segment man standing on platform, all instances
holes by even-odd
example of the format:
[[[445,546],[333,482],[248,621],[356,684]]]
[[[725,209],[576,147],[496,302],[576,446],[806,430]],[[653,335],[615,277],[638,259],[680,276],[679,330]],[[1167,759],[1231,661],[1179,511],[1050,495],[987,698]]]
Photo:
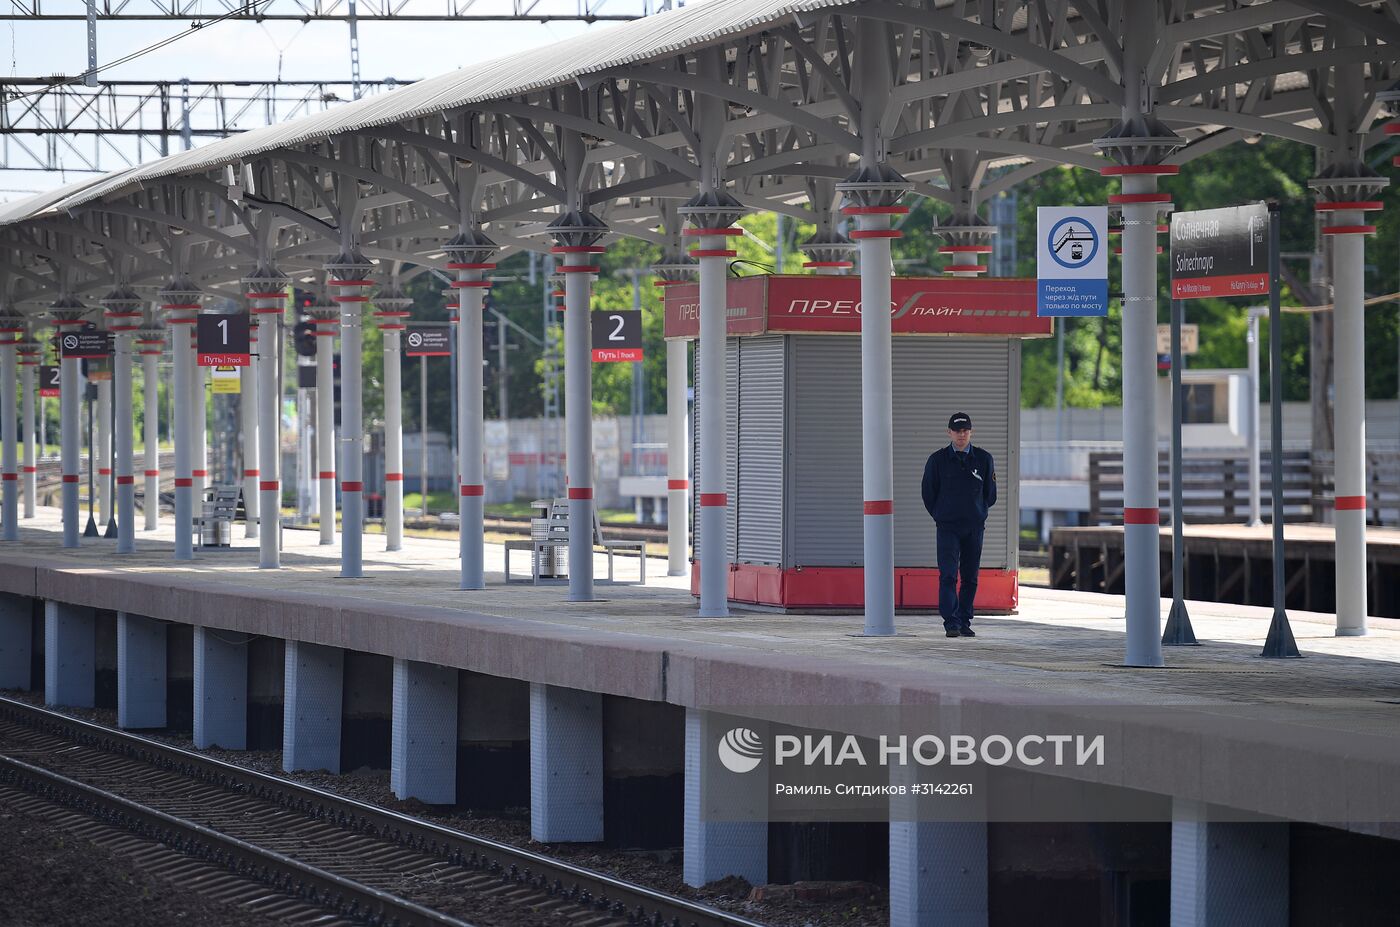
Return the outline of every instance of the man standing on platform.
[[[972,422],[968,413],[955,412],[948,421],[949,445],[934,452],[927,460],[922,482],[922,496],[925,507],[936,523],[937,556],[939,573],[939,609],[948,637],[975,637],[971,625],[980,564],[984,527],[989,508],[996,503],[997,492],[993,458],[990,453],[971,444]]]

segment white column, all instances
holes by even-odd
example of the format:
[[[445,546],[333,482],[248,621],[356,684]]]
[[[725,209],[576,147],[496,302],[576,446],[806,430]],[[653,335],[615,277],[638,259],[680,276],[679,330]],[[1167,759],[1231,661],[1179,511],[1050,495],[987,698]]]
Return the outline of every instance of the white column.
[[[174,509],[175,531],[174,558],[178,560],[193,559],[193,521],[195,513],[195,497],[193,473],[196,452],[191,391],[191,347],[189,333],[193,318],[193,309],[168,305],[164,308],[178,311],[168,319],[173,373],[171,388],[174,392],[174,419],[172,431],[175,446],[174,461]]]
[[[100,527],[110,523],[112,516],[112,504],[111,481],[113,461],[113,437],[112,430],[114,357],[112,366],[107,372],[108,379],[97,381],[97,399],[95,417],[95,453],[97,509],[98,522]]]
[[[341,503],[342,509],[341,578],[355,578],[363,576],[362,549],[364,512],[363,459],[364,428],[362,411],[363,377],[362,332],[363,306],[368,297],[363,294],[363,288],[370,285],[367,280],[327,281],[336,288],[335,299],[340,308],[341,354],[342,373],[341,384]]]
[[[873,206],[869,207],[846,207],[845,212],[856,214],[858,229],[850,236],[857,240],[860,256],[862,307],[886,310],[861,312],[862,454],[865,635],[886,636],[895,634],[893,483],[892,355],[890,312],[886,311],[891,299],[891,240],[901,235],[890,227],[890,216],[908,211],[901,206]]]
[[[144,441],[144,530],[153,531],[158,528],[160,491],[159,422],[160,411],[158,366],[161,353],[159,343],[154,339],[146,339],[140,352],[143,365]]]
[[[1361,211],[1335,210],[1332,225],[1323,230],[1333,241],[1334,319],[1334,406],[1335,428],[1334,484],[1335,502],[1336,636],[1359,636],[1367,633],[1367,604],[1365,387],[1364,276],[1365,244],[1364,215]]]
[[[45,704],[51,706],[93,707],[95,686],[95,615],[93,609],[50,600],[45,602]]]
[[[767,763],[762,762],[762,744],[767,741],[767,725],[710,711],[686,708],[685,723],[684,823],[683,828],[683,879],[688,886],[699,887],[729,876],[739,876],[756,885],[768,882],[768,787]],[[734,771],[722,764],[718,753],[722,739],[734,750],[741,751],[752,745],[759,751],[754,758],[760,760],[754,769]],[[729,755],[743,760],[747,754],[735,751]]]
[[[380,325],[383,341],[385,433],[385,486],[383,515],[386,538],[386,551],[397,551],[402,548],[403,534],[403,483],[401,337],[404,326],[401,322],[393,321]]]
[[[591,283],[599,268],[589,263],[602,248],[589,246],[584,248],[556,247],[554,253],[562,253],[564,263],[559,269],[565,276],[564,362],[565,375],[566,463],[569,506],[569,601],[591,601],[594,596],[593,557],[593,528],[594,498],[592,455],[592,410]],[[466,300],[463,300],[463,327],[466,327]]]
[[[985,927],[988,923],[988,826],[983,820],[922,820],[920,814],[937,815],[942,809],[907,791],[905,795],[890,798],[889,849],[890,874],[889,881],[891,927],[919,927],[932,923],[943,927]],[[890,785],[908,787],[930,781],[920,775],[924,769],[912,763],[890,765]],[[981,816],[985,817],[985,798],[975,796],[959,802],[976,802]],[[959,817],[978,816],[965,805],[960,805],[951,813]]]
[[[243,498],[245,509],[245,538],[258,538],[260,529],[260,457],[259,452],[260,430],[258,391],[262,364],[261,345],[262,327],[258,315],[251,315],[251,346],[253,353],[250,365],[240,368],[239,416],[242,430]]]
[[[3,436],[3,449],[0,453],[0,469],[3,473],[3,500],[0,504],[0,518],[3,540],[16,542],[19,538],[18,527],[19,490],[17,416],[18,360],[18,340],[23,333],[17,330],[0,334],[6,340],[0,343],[0,432]]]
[[[117,542],[117,553],[131,553],[135,551],[134,538],[135,517],[134,510],[134,485],[133,452],[134,436],[133,382],[133,342],[136,324],[112,325],[115,336],[115,354],[113,360],[113,386],[116,409],[114,443],[114,467],[117,498],[116,503],[118,533]]]
[[[1227,924],[1246,924],[1250,927],[1286,927],[1289,923],[1289,823],[1281,822],[1211,821],[1209,805],[1173,798],[1172,813],[1170,895],[1170,927],[1210,927]]]
[[[457,278],[453,285],[458,297],[457,350],[457,389],[460,555],[460,589],[469,590],[484,588],[484,397],[482,323],[484,296],[489,283],[483,279],[486,265],[457,263],[455,267]],[[571,590],[573,570],[570,562]]]
[[[193,511],[197,514],[201,507],[208,482],[207,423],[207,394],[206,387],[207,369],[197,364],[198,359],[195,328],[193,324],[185,326],[185,331],[177,335],[188,342],[186,355],[190,370],[189,389],[191,403],[188,411],[192,442],[192,471]]]
[[[1123,196],[1109,198],[1121,203],[1124,218],[1122,272],[1124,297],[1122,303],[1122,375],[1124,454],[1124,503],[1126,630],[1126,664],[1132,666],[1162,666],[1158,465],[1155,402],[1156,380],[1157,263],[1157,210],[1165,205],[1156,191],[1156,174],[1136,173],[1122,176]]]
[[[259,568],[275,569],[280,567],[281,471],[281,442],[280,417],[282,393],[280,378],[282,303],[282,294],[259,293],[253,301],[252,313],[257,322],[259,352],[256,368],[257,390],[258,448],[257,469],[260,518],[266,522],[259,538]]]
[[[699,249],[690,252],[699,259],[700,336],[698,346],[698,399],[699,431],[696,452],[698,456],[699,532],[699,616],[704,617],[725,617],[729,614],[727,596],[729,567],[727,527],[727,489],[725,467],[727,448],[726,368],[727,302],[726,272],[728,259],[727,237],[719,235],[701,235]]]
[[[38,365],[38,353],[25,356],[20,362],[22,383],[21,427],[22,445],[23,499],[23,517],[28,520],[35,517],[37,482],[36,451],[36,409],[40,407],[36,397],[36,369]]]
[[[667,511],[668,535],[668,576],[684,576],[687,572],[689,529],[689,439],[687,426],[689,373],[688,366],[688,342],[680,339],[666,341],[666,377],[668,506]]]
[[[340,770],[344,652],[341,648],[287,640],[284,655],[284,708],[283,771],[324,769],[335,774]]]
[[[143,729],[164,728],[167,722],[167,624],[150,618],[125,612],[117,612],[118,727],[124,729]],[[124,537],[127,530],[126,524],[118,522]]]
[[[248,644],[246,634],[196,625],[193,636],[194,664],[193,697],[193,740],[196,747],[202,749],[215,746],[231,750],[247,749]]]
[[[398,799],[414,798],[429,804],[454,804],[456,799],[458,728],[458,672],[456,668],[395,658],[393,665],[393,686],[391,752],[391,788]]]
[[[61,444],[63,548],[75,548],[79,547],[79,510],[78,506],[79,472],[81,463],[79,446],[80,440],[79,404],[84,385],[78,358],[63,357],[60,362],[60,440]]]
[[[317,339],[316,408],[316,428],[320,545],[334,544],[336,531],[336,435],[334,411],[334,340],[338,320],[318,319],[315,332]]]
[[[530,686],[530,750],[531,838],[543,842],[595,842],[603,840],[603,729],[601,694],[532,682]]]

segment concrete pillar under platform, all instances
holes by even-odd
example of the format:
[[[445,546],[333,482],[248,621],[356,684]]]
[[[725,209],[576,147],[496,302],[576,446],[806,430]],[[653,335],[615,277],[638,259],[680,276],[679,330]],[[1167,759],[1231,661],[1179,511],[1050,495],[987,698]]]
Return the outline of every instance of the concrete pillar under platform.
[[[285,649],[285,692],[283,714],[283,770],[288,771],[324,769],[335,774],[340,770],[344,651],[340,648],[288,640]]]
[[[722,739],[740,745],[765,741],[766,725],[711,711],[687,709],[685,723],[685,772],[683,877],[686,884],[696,888],[728,876],[739,876],[757,885],[768,881],[768,766],[760,761],[754,769],[733,771],[720,761],[719,747]],[[743,753],[735,753],[736,760],[744,759]]]
[[[125,729],[165,728],[167,719],[167,624],[150,618],[125,612],[117,613],[117,701],[118,727]]]
[[[1210,808],[1197,802],[1175,799],[1172,810],[1170,924],[1174,927],[1212,927],[1221,923],[1246,927],[1286,927],[1289,923],[1289,825],[1285,822],[1250,822],[1210,820]]]
[[[985,927],[988,923],[988,827],[984,820],[919,820],[919,807],[928,808],[927,798],[921,807],[918,796],[891,797],[889,832],[890,927],[914,927],[934,923],[944,927]],[[895,764],[890,769],[890,785],[912,786],[920,781],[919,768]],[[967,809],[960,806],[959,812],[966,815]]]
[[[458,669],[395,658],[393,671],[391,787],[396,797],[402,799],[415,798],[428,804],[454,804],[456,800]]]
[[[193,638],[194,661],[193,724],[193,739],[196,747],[201,749],[214,746],[234,750],[246,749],[247,719],[247,641],[245,635],[225,630],[195,626]]]
[[[28,689],[31,684],[32,632],[32,610],[29,598],[8,594],[0,596],[0,689]]]
[[[531,831],[533,839],[544,842],[595,842],[603,840],[603,735],[601,694],[532,682],[530,689],[530,745]]]
[[[45,603],[45,704],[53,706],[93,707],[95,690],[95,615],[91,608],[70,605],[50,600]]]

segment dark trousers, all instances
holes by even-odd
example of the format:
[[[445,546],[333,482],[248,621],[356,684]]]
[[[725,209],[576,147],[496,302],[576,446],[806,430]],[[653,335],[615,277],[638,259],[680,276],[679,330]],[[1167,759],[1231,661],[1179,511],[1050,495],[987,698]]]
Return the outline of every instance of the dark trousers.
[[[939,610],[946,629],[971,627],[983,540],[984,524],[978,523],[970,525],[964,524],[936,525],[937,558],[939,573]]]

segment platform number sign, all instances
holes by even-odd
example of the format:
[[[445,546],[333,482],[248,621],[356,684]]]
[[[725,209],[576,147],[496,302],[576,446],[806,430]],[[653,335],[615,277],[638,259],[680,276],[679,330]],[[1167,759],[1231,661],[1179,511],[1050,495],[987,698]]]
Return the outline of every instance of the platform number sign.
[[[627,362],[642,361],[643,355],[642,312],[633,310],[620,311],[593,311],[591,315],[592,337],[592,357],[595,362]]]
[[[236,367],[249,366],[251,362],[251,343],[249,315],[245,313],[209,314],[197,316],[197,343],[198,365],[208,367],[232,366]]]
[[[1037,236],[1037,316],[1106,316],[1108,311],[1107,208],[1103,206],[1078,206],[1074,207],[1042,207],[1038,209]]]
[[[39,369],[39,396],[44,397],[59,397],[61,393],[61,367],[57,365],[41,365]]]

